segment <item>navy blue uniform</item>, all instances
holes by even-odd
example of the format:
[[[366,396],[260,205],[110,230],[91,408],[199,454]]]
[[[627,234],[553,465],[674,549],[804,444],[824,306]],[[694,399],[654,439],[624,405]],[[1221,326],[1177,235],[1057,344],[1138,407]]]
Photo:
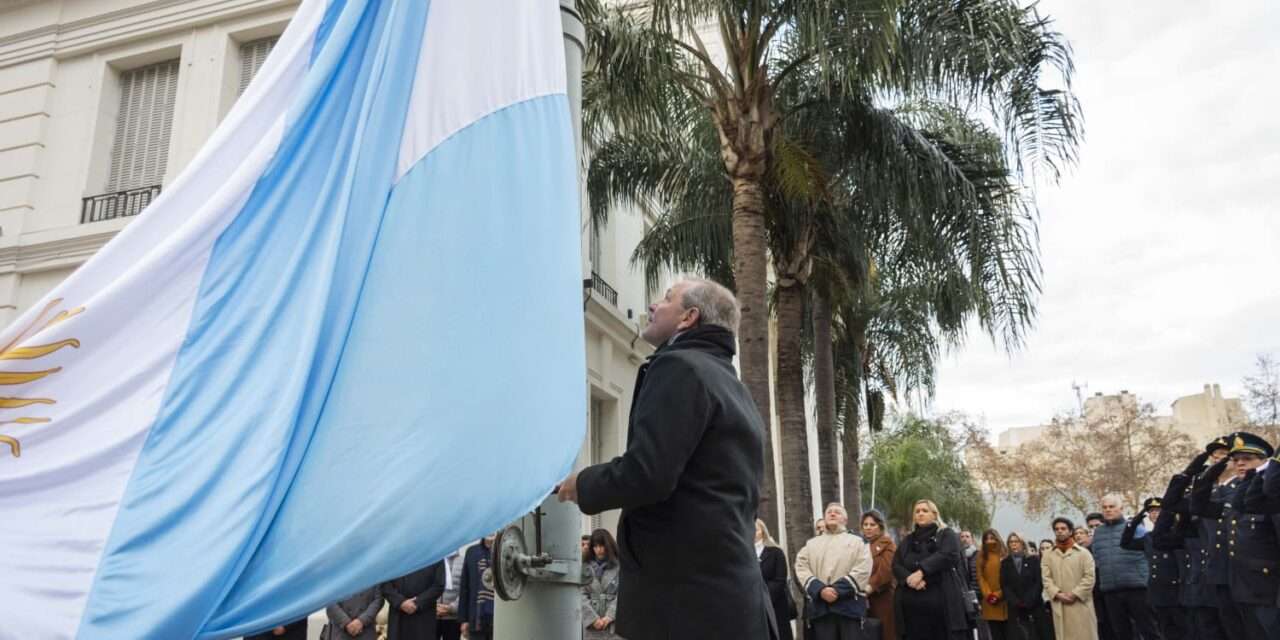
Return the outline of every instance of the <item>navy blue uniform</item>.
[[[1208,584],[1206,576],[1207,555],[1204,542],[1201,537],[1201,518],[1190,513],[1190,494],[1193,475],[1186,473],[1173,476],[1163,499],[1164,507],[1153,529],[1154,545],[1158,548],[1182,549],[1182,583],[1179,590],[1179,602],[1186,611],[1192,629],[1191,636],[1203,640],[1225,640],[1226,636],[1221,624],[1212,585]]]
[[[1162,538],[1172,537],[1172,532],[1158,532],[1154,529],[1139,538],[1135,536],[1144,515],[1139,513],[1127,523],[1121,539],[1121,548],[1143,551],[1148,561],[1149,573],[1147,592],[1147,602],[1152,607],[1160,633],[1165,640],[1183,640],[1189,637],[1190,627],[1187,612],[1181,605],[1180,592],[1187,570],[1184,564],[1184,552],[1170,541]],[[1157,545],[1158,536],[1161,544]]]
[[[1218,484],[1218,479],[1226,468],[1228,462],[1224,459],[1195,478],[1190,498],[1192,514],[1200,517],[1200,536],[1204,543],[1206,554],[1204,567],[1206,583],[1219,614],[1219,621],[1227,638],[1247,638],[1244,615],[1231,596],[1230,585],[1230,554],[1231,520],[1229,516],[1232,511],[1230,501],[1240,483],[1240,478],[1233,478],[1225,484]]]
[[[1277,609],[1277,599],[1280,595],[1280,517],[1270,512],[1275,505],[1268,504],[1263,493],[1264,477],[1251,470],[1242,481],[1234,496],[1229,546],[1231,595],[1245,615],[1246,637],[1250,640],[1280,640],[1280,613]],[[1251,509],[1262,513],[1249,513]]]

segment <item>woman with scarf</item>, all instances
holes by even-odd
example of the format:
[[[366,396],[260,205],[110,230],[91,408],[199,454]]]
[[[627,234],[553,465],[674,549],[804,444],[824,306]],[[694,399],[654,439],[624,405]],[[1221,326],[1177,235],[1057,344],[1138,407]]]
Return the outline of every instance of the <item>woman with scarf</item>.
[[[897,546],[886,532],[885,520],[878,511],[870,510],[862,515],[861,528],[864,538],[870,546],[873,560],[872,573],[868,581],[869,600],[869,617],[880,620],[882,627],[882,640],[896,640],[897,636],[893,612],[896,583],[893,573],[893,561]]]
[[[971,638],[973,625],[966,610],[964,564],[958,535],[943,523],[936,505],[931,500],[919,500],[912,507],[914,528],[898,548],[894,557],[894,574],[900,586],[896,591],[895,610],[896,625],[903,640],[958,640]]]
[[[597,529],[591,535],[582,563],[583,586],[582,590],[583,640],[610,640],[618,638],[614,631],[619,578],[618,547],[612,535],[606,529]]]
[[[993,640],[1006,640],[1006,623],[1008,619],[1008,608],[1001,578],[1001,563],[1008,554],[999,533],[993,529],[988,529],[983,533],[981,547],[976,556],[976,566],[981,598],[981,617],[987,624]]]

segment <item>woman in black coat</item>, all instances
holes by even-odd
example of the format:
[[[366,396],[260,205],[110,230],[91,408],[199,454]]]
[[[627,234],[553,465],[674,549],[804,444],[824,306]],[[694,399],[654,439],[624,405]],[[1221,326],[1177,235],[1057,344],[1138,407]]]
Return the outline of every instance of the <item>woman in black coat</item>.
[[[894,573],[899,585],[896,591],[895,616],[900,637],[906,640],[957,640],[970,638],[973,627],[965,608],[964,595],[963,560],[958,536],[953,529],[942,527],[937,507],[931,500],[919,500],[913,507],[914,530],[899,545],[894,558]]]
[[[1050,623],[1045,615],[1040,557],[1027,553],[1029,547],[1019,534],[1011,533],[1006,540],[1010,554],[1001,561],[1001,583],[1008,607],[1009,621],[1006,634],[1010,640],[1040,640],[1046,637],[1045,630],[1052,637]]]
[[[756,520],[755,546],[763,577],[767,587],[779,632],[778,640],[793,640],[793,633],[790,622],[795,616],[788,591],[788,564],[784,553],[772,538],[765,523],[761,520]]]

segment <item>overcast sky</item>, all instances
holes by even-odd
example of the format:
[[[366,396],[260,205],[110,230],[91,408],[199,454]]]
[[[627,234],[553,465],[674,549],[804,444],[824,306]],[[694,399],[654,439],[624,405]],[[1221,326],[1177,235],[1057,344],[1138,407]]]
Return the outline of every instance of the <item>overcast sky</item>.
[[[932,412],[960,410],[985,421],[993,434],[1007,428],[1041,423],[1075,404],[1072,381],[1088,385],[1087,394],[1131,390],[1166,414],[1173,399],[1200,391],[1205,383],[1220,382],[1225,395],[1237,396],[1258,352],[1280,352],[1280,100],[1280,2],[1266,0],[1198,1],[1043,0],[1040,5],[1073,44],[1077,67],[1074,85],[1084,109],[1086,132],[1079,165],[1057,185],[1039,188],[1044,285],[1038,325],[1022,351],[1009,355],[995,349],[987,338],[975,334],[965,349],[944,358]]]

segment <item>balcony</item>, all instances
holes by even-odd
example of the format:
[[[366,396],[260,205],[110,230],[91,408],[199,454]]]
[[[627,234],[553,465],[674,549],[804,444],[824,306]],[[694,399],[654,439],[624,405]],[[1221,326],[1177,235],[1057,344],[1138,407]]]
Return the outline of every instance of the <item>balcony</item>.
[[[137,215],[161,192],[161,185],[156,185],[123,191],[86,197],[82,201],[81,224]]]
[[[615,307],[618,307],[618,292],[609,285],[599,274],[592,272],[591,277],[586,283],[595,293],[602,297]]]

